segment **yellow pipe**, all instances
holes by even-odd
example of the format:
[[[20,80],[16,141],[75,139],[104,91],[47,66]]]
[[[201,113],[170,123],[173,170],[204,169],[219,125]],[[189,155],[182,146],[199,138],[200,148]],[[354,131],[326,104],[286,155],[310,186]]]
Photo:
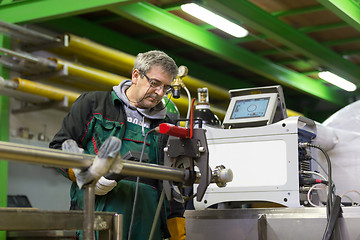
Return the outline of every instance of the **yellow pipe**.
[[[66,34],[62,37],[68,38],[68,46],[66,49],[80,56],[83,56],[93,61],[123,72],[131,72],[136,57],[118,50],[104,46],[85,38],[82,38],[72,34]],[[210,99],[217,100],[229,100],[229,95],[228,90],[207,82],[191,76],[187,76],[183,78],[185,84],[191,92],[197,93],[197,88],[208,87]],[[214,107],[210,108],[219,116],[225,116],[224,110]],[[180,106],[184,106],[186,112],[187,105],[180,100],[176,100]],[[302,115],[300,114],[288,109],[289,116],[296,115]],[[77,74],[79,70],[75,67],[73,70],[74,74]],[[120,82],[125,79],[124,77]],[[116,83],[112,85],[119,84]]]
[[[64,95],[68,97],[69,105],[72,105],[75,100],[77,99],[80,94],[81,93],[78,93],[47,85],[35,82],[20,78],[15,78],[11,80],[16,83],[18,86],[16,90],[32,94],[41,96],[46,97],[50,99],[58,101],[62,101],[64,99]]]
[[[76,54],[84,56],[97,62],[101,62],[118,70],[129,72],[133,69],[135,57],[129,54],[107,47],[84,38],[79,37],[71,34],[65,34],[64,37],[68,37],[68,48]]]
[[[63,70],[67,65],[67,70],[69,75],[79,77],[85,80],[91,81],[93,83],[99,84],[111,87],[117,85],[124,80],[129,79],[124,77],[104,71],[90,67],[72,63],[60,59],[54,58],[50,58],[50,60],[56,61],[57,65],[56,71],[57,70]]]
[[[65,34],[63,38],[68,38],[69,42],[67,48],[78,55],[86,57],[94,61],[101,63],[105,65],[124,72],[130,72],[133,68],[134,62],[136,57],[114,49],[107,47],[84,38],[79,37],[71,34]],[[210,98],[217,99],[229,99],[229,95],[228,90],[215,85],[190,76],[183,77],[184,82],[189,89],[197,94],[197,88],[207,87],[209,91]]]
[[[65,34],[63,38],[68,38],[68,45],[66,49],[78,55],[83,56],[92,60],[123,72],[131,72],[136,57],[118,50],[110,48],[87,39],[71,34]],[[67,63],[69,70],[69,74],[88,79],[94,82],[111,86],[118,84],[127,78],[96,69],[82,66],[71,63]],[[192,92],[197,93],[197,88],[207,87],[209,92],[210,99],[223,100],[229,100],[229,95],[228,90],[215,85],[187,75],[183,80],[185,84]],[[186,111],[188,103],[181,98],[174,101],[181,111]],[[212,106],[211,105],[211,110],[221,118],[225,116],[225,110]],[[57,60],[60,66],[63,67],[65,62],[61,60]],[[291,110],[287,110],[291,114],[300,115]]]
[[[54,61],[58,64],[56,71],[63,69],[66,64],[68,69],[68,74],[86,79],[99,84],[105,85],[111,87],[117,85],[121,82],[127,78],[114,74],[86,66],[83,66],[65,61],[60,59],[54,58],[49,58]],[[187,98],[182,97],[174,101],[177,106],[181,112],[186,112],[188,104]],[[225,115],[225,111],[219,108],[212,106],[211,105],[211,109],[219,118],[223,118]],[[192,82],[194,78],[189,77],[185,77],[188,82]],[[212,91],[217,94],[222,94],[215,88],[213,88]]]

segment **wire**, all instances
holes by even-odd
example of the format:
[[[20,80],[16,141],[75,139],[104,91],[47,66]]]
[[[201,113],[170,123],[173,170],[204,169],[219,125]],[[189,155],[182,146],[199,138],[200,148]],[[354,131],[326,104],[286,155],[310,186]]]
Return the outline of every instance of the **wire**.
[[[333,193],[334,195],[333,188],[332,173],[331,162],[329,156],[324,149],[320,148],[322,147],[310,143],[304,142],[303,143],[299,143],[299,147],[303,147],[302,148],[306,147],[310,147],[319,149],[324,155],[327,161],[328,167],[328,194],[326,207],[327,211],[327,217],[329,221],[330,216],[330,212],[332,208],[333,204]]]
[[[316,175],[320,177],[326,181],[328,180],[324,177],[324,176],[319,173],[314,171],[310,171],[302,170],[301,173],[310,174]]]
[[[333,205],[331,209],[330,216],[328,219],[324,234],[322,239],[325,240],[330,240],[332,237],[335,230],[335,227],[337,220],[341,214],[342,213],[341,206],[341,197],[337,196],[335,196]],[[341,238],[341,233],[340,236]]]
[[[136,180],[136,187],[134,197],[133,206],[132,210],[131,219],[129,227],[128,236],[128,240],[132,239],[131,238],[131,233],[134,220],[136,205],[136,203],[138,195],[139,181],[140,177],[138,176]],[[151,129],[149,132],[148,131],[144,137],[144,142],[141,153],[139,161],[141,164],[145,150],[146,144],[146,140],[149,134],[155,132],[155,129]]]
[[[355,203],[352,198],[347,195],[343,195],[345,194],[341,195],[342,199],[344,197],[350,200],[351,201],[351,205],[354,206],[355,204]]]
[[[164,199],[165,193],[165,189],[163,188],[158,204],[155,215],[152,226],[149,238],[149,240],[152,240],[155,230],[157,224],[161,209]]]
[[[354,204],[354,202],[352,200],[347,194],[352,192],[357,193],[360,197],[360,192],[356,190],[351,190],[347,191],[339,196],[342,197],[346,197],[351,201],[352,201],[353,206]]]
[[[190,138],[189,136],[190,140],[193,136],[193,130],[194,126],[193,121],[194,120],[193,117],[194,119],[193,115],[193,111],[195,99],[196,98],[192,99],[191,105],[191,109],[190,122]]]
[[[163,105],[165,106],[160,109],[157,109],[155,108],[157,105],[154,107],[154,110],[159,111],[161,111],[166,108],[171,99],[173,95],[171,91],[170,97],[168,97],[168,99],[166,103]]]
[[[328,187],[325,184],[321,183],[317,184],[313,184],[315,185],[311,186],[307,194],[307,199],[310,205],[314,207],[320,207],[319,205],[315,205],[311,200],[311,192],[314,190],[324,190]],[[320,188],[317,187],[321,186],[320,187]]]
[[[150,89],[151,87],[150,85],[149,87],[142,98],[141,97],[140,101],[133,101],[129,99],[128,98],[129,102],[135,103],[139,103],[143,101],[146,96],[146,95]]]

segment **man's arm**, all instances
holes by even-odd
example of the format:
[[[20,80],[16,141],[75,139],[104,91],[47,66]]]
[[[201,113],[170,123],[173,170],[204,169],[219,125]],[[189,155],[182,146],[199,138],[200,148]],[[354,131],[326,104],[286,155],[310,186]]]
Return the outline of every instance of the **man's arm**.
[[[86,130],[86,122],[90,112],[91,114],[91,104],[88,99],[87,93],[80,95],[78,99],[74,103],[71,108],[69,113],[65,117],[63,121],[62,126],[58,133],[54,137],[50,143],[48,148],[62,149],[62,143],[69,139],[72,139],[76,141],[79,146],[81,143],[81,135],[83,135]],[[57,168],[57,171],[67,178],[75,182],[76,180],[74,173],[72,169],[62,168]]]
[[[58,133],[54,137],[50,143],[48,147],[56,149],[61,149],[62,143],[68,139],[72,139],[76,141],[79,146],[81,146],[81,140],[86,132],[87,128],[87,124],[92,114],[92,109],[93,103],[89,96],[89,93],[85,93],[80,95],[78,99],[74,102],[69,113],[65,117],[63,121],[62,126]]]

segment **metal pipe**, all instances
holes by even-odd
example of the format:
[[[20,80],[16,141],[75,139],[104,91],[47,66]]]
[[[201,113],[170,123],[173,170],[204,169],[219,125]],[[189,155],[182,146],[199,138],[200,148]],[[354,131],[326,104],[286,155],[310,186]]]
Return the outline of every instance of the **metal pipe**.
[[[144,163],[136,162],[127,160],[123,160],[119,163],[122,165],[121,175],[132,176],[138,176],[147,178],[167,180],[178,182],[184,182],[185,174],[185,170],[183,169],[178,169],[170,167],[160,165]]]
[[[55,70],[57,66],[56,65],[54,62],[45,58],[39,57],[35,57],[27,53],[23,52],[19,52],[15,51],[5,48],[0,47],[0,52],[2,52],[15,57],[26,60],[26,61],[37,64],[36,66],[47,69],[54,70]]]
[[[70,34],[66,34],[63,38],[68,38],[68,45],[67,49],[68,49],[77,54],[85,57],[107,66],[109,66],[117,70],[121,70],[123,72],[130,72],[134,65],[135,57],[131,55],[105,46],[92,41],[88,39],[79,37],[75,35]]]
[[[51,86],[35,82],[20,78],[15,78],[11,81],[17,85],[16,91],[17,90],[28,93],[41,96],[46,97],[50,99],[58,101],[62,101],[66,95],[68,97],[69,105],[70,105],[79,97],[80,93],[78,93]]]
[[[89,167],[93,161],[94,157],[93,155],[84,154],[80,154],[65,152],[60,150],[37,147],[31,146],[0,141],[0,159],[14,161],[20,161],[28,163],[59,167],[78,168],[82,168]]]
[[[15,90],[18,86],[16,83],[9,80],[6,80],[0,76],[0,88],[6,88]]]
[[[14,161],[20,161],[30,163],[57,167],[76,168],[88,168],[94,160],[95,155],[72,153],[54,149],[50,149],[25,145],[0,141],[0,159]],[[185,169],[175,168],[160,165],[136,162],[134,161],[120,159],[118,162],[119,166],[116,166],[116,173],[128,176],[136,176],[154,179],[167,180],[177,182],[185,182]],[[211,177],[211,182],[227,182],[232,181],[232,172],[231,171],[226,174],[230,176],[222,178],[220,173],[216,180],[213,173]],[[201,177],[200,173],[196,173],[196,179],[195,183],[199,183],[200,177]]]
[[[85,186],[84,195],[84,211],[83,228],[84,240],[91,240],[95,239],[94,236],[94,218],[95,200],[95,196],[94,185],[87,185]]]
[[[57,64],[57,66],[56,70],[62,70],[67,67],[67,72],[70,76],[74,76],[90,81],[94,83],[103,85],[111,87],[117,85],[128,78],[122,76],[97,69],[90,67],[77,64],[69,62],[56,58],[48,58]]]
[[[24,40],[33,42],[37,43],[39,39],[48,42],[60,43],[61,39],[44,34],[27,28],[22,27],[18,25],[9,23],[4,21],[0,21],[0,31],[6,34],[17,37]]]
[[[19,161],[36,164],[59,167],[76,168],[85,168],[90,166],[96,155],[81,154],[66,152],[60,150],[43,148],[19,144],[4,142],[0,142],[0,159],[6,160]],[[176,169],[169,167],[152,164],[142,163],[126,160],[120,160],[118,164],[122,165],[117,169],[122,169],[120,174],[131,176],[137,176],[149,178],[169,180],[179,182],[184,182],[185,170],[183,169]]]
[[[115,214],[113,224],[113,240],[121,240],[122,238],[122,234],[123,228],[122,230],[123,222],[123,215],[119,214]]]
[[[130,72],[133,68],[134,62],[136,57],[115,49],[99,44],[88,39],[82,38],[75,35],[70,34],[66,34],[64,37],[68,38],[69,43],[67,49],[79,55],[93,60],[106,66],[110,66],[117,70],[122,70],[122,72]],[[228,90],[207,82],[190,76],[184,77],[184,81],[187,87],[193,91],[197,93],[197,88],[202,87],[207,87],[212,99],[229,99],[229,95]]]

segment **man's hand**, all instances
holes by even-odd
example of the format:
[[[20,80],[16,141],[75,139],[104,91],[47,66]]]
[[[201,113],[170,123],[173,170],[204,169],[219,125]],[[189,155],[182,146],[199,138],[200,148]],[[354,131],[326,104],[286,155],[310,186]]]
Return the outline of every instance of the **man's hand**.
[[[86,169],[83,169],[76,168],[72,169],[69,169],[69,176],[71,180],[76,181],[80,189],[84,184],[85,183],[91,181],[92,178],[91,177]],[[78,147],[77,142],[72,139],[68,139],[62,143],[62,150],[67,152],[78,153],[84,153],[84,149]],[[75,175],[75,179],[73,179],[73,176],[70,176],[71,171]]]
[[[78,187],[81,188],[85,185],[98,180],[109,171],[109,169],[120,152],[121,144],[121,140],[115,137],[111,136],[104,142],[100,148],[96,157],[95,157],[94,161],[90,167],[86,169],[73,169]],[[65,141],[62,145],[62,150],[66,151],[78,153],[82,153],[85,151],[78,147],[76,142],[71,139]],[[117,185],[109,182],[105,183],[103,179],[99,185],[99,189],[104,189],[98,192],[105,192],[104,188],[107,186],[106,189],[112,187],[109,191]],[[105,180],[112,181],[107,179]]]
[[[93,163],[89,168],[88,170],[90,173],[94,178],[94,179],[98,179],[109,171],[110,166],[112,165],[114,161],[120,153],[121,144],[121,140],[116,137],[112,136],[111,136],[102,144],[95,159]]]
[[[69,139],[65,141],[62,144],[62,150],[67,152],[78,153],[82,153],[80,154],[84,153],[84,149],[79,147],[78,146],[76,142],[77,141],[71,140],[73,139]]]

